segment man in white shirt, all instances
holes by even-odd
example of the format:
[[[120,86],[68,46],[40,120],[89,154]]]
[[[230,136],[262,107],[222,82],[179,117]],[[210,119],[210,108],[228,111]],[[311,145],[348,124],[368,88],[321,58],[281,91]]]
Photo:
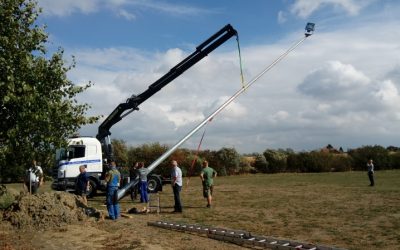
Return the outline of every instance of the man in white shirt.
[[[41,167],[37,165],[36,161],[34,159],[33,161],[33,165],[27,171],[27,177],[25,181],[26,187],[27,185],[28,191],[32,194],[36,194],[38,190],[38,189],[43,183],[43,171]]]
[[[176,160],[173,160],[171,163],[171,168],[172,166],[171,173],[171,184],[173,189],[175,205],[174,206],[174,211],[172,212],[178,213],[182,213],[182,206],[180,198],[180,192],[182,188],[182,172],[180,168],[179,169],[178,164]]]
[[[375,182],[374,181],[374,166],[373,161],[374,160],[370,159],[367,164],[368,174],[368,175],[370,182],[370,186],[374,186]]]

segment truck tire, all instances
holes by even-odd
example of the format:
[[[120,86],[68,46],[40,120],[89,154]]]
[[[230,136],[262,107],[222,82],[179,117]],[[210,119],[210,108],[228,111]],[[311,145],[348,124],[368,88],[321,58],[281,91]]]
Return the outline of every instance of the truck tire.
[[[148,185],[148,192],[151,193],[155,193],[161,190],[161,179],[157,176],[149,176],[148,179],[147,183]]]
[[[93,179],[89,179],[88,184],[89,187],[87,193],[87,197],[91,198],[95,196],[97,192],[97,184]]]

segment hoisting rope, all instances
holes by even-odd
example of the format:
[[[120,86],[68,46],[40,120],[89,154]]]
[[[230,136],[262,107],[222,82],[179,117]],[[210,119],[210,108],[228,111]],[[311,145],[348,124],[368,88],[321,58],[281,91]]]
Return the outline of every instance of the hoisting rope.
[[[193,173],[193,169],[195,164],[196,164],[199,152],[200,152],[201,145],[203,141],[207,128],[208,124],[212,121],[212,118],[211,118],[204,127],[204,130],[197,148],[195,155],[193,159],[190,167],[188,173],[187,183],[185,184],[189,185],[190,178]],[[239,40],[239,36],[237,33],[236,37],[238,52],[239,60],[240,72],[240,76],[241,80],[242,88],[246,88],[245,83],[243,71],[243,67],[241,53]]]
[[[241,53],[239,40],[239,36],[237,33],[236,38],[238,49],[239,60],[240,72],[242,87],[243,88],[245,88],[245,82],[244,78],[243,69]]]

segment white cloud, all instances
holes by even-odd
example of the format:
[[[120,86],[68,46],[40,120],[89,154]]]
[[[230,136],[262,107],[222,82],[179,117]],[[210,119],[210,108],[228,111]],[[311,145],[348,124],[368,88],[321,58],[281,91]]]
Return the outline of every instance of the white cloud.
[[[153,10],[171,15],[182,15],[186,16],[201,15],[209,13],[213,13],[213,11],[188,5],[168,3],[163,1],[145,0],[138,0],[134,1],[126,0],[83,0],[85,1],[77,0],[64,0],[60,1],[50,0],[39,0],[39,6],[42,7],[45,15],[54,16],[67,16],[76,13],[82,13],[86,14],[93,13],[103,10],[112,10],[117,16],[122,17],[128,20],[134,20],[137,16],[133,13],[140,9],[149,10]]]
[[[101,0],[87,0],[83,1],[79,0],[64,0],[60,1],[48,0],[39,0],[39,6],[43,8],[43,13],[46,15],[63,16],[67,16],[77,12],[86,14],[90,13],[97,12]]]
[[[162,12],[177,15],[183,15],[187,16],[203,14],[209,13],[212,11],[204,9],[195,7],[188,5],[176,4],[168,3],[163,1],[145,0],[139,0],[137,1],[126,1],[126,5],[130,5],[139,7],[140,8],[146,8],[159,11]]]
[[[344,64],[338,61],[334,61],[328,63],[324,66],[315,70],[309,74],[299,86],[299,90],[303,93],[320,99],[334,99],[352,96],[356,92],[364,92],[359,89],[367,86],[371,80],[361,72],[356,70],[352,65]]]
[[[290,8],[291,13],[296,15],[302,18],[306,18],[319,9],[323,7],[332,7],[335,9],[344,11],[350,15],[357,15],[361,9],[370,3],[372,1],[366,1],[344,0],[311,0],[313,1],[307,0],[296,0]]]
[[[377,91],[374,94],[375,98],[381,103],[386,106],[390,108],[391,107],[395,110],[397,110],[399,106],[400,102],[400,97],[398,88],[395,85],[391,80],[386,80],[380,83],[379,83]]]
[[[273,115],[273,118],[278,121],[284,120],[288,118],[289,117],[289,113],[286,111],[281,110],[277,112]]]
[[[345,25],[340,29],[321,32],[317,31],[296,50],[248,89],[209,124],[204,144],[204,148],[217,149],[226,146],[236,147],[240,152],[261,151],[268,147],[274,148],[313,149],[329,144],[350,148],[371,144],[392,145],[398,143],[400,136],[397,132],[400,115],[398,108],[400,104],[400,75],[399,46],[400,34],[397,30],[400,25],[399,21],[388,21],[382,26],[382,17],[377,17],[359,27]],[[132,113],[111,129],[113,138],[122,138],[132,145],[156,141],[173,145],[241,87],[236,51],[226,50],[216,50],[141,105],[140,110]],[[120,103],[134,93],[139,94],[191,52],[176,48],[154,53],[128,48],[110,48],[72,51],[77,59],[77,67],[71,73],[71,78],[76,81],[92,80],[97,84],[80,96],[80,100],[93,104],[93,113],[107,115]],[[293,34],[274,44],[263,44],[242,47],[242,53],[245,63],[245,76],[247,80],[256,75],[291,45],[298,36]],[[201,135],[197,134],[183,146],[195,148]],[[86,135],[97,133],[96,126],[83,128]]]
[[[133,14],[125,10],[122,9],[118,11],[118,16],[122,17],[128,20],[132,20],[136,19],[136,16]]]
[[[286,14],[285,12],[281,11],[279,11],[278,14],[278,23],[281,24],[285,23],[287,21]]]

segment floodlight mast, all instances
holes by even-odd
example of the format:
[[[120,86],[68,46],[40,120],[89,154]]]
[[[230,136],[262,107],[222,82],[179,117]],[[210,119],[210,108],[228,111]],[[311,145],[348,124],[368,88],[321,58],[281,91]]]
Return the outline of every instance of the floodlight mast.
[[[249,82],[245,85],[233,95],[211,114],[199,124],[191,131],[179,141],[171,148],[157,159],[147,168],[149,173],[153,171],[159,164],[167,158],[181,145],[208,122],[212,119],[248,88],[262,76],[272,68],[286,56],[292,51],[298,47],[307,38],[313,34],[315,23],[307,23],[306,27],[306,31],[304,35],[300,40],[289,48],[286,52],[281,55],[260,73]],[[137,184],[139,180],[138,176],[137,178],[118,190],[117,195],[118,200],[124,197],[129,189]]]

